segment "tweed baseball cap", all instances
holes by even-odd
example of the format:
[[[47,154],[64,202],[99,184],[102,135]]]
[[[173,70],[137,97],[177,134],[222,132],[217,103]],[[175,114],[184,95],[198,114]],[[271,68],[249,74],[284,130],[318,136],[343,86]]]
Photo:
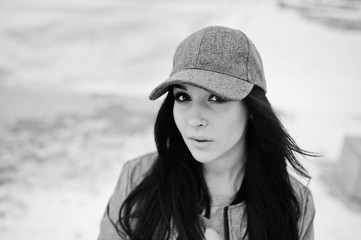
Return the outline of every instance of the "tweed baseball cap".
[[[248,95],[255,84],[266,92],[266,83],[261,58],[256,48],[249,38],[242,32],[238,30],[220,26],[210,26],[197,31],[189,36],[181,42],[177,48],[173,58],[173,68],[169,78],[160,84],[153,90],[149,96],[150,100],[154,100],[165,94],[174,84],[189,84],[201,88],[227,100],[241,100]]]

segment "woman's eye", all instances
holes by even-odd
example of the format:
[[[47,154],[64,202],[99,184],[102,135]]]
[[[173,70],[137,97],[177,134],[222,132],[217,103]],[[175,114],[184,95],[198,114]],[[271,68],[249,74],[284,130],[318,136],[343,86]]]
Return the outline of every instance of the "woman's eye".
[[[211,95],[209,99],[209,101],[210,101],[218,103],[223,103],[228,101],[220,97],[215,95]]]
[[[182,102],[189,101],[190,99],[190,98],[187,94],[183,93],[176,93],[175,96],[175,100],[178,102]]]

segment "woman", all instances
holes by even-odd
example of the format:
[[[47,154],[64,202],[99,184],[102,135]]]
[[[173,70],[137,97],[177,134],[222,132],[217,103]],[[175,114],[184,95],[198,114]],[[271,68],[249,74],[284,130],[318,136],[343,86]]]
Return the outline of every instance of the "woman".
[[[195,239],[247,239],[256,240],[275,239],[280,240],[313,239],[313,220],[315,212],[311,193],[306,187],[289,175],[287,169],[289,165],[301,177],[310,178],[307,172],[297,160],[294,154],[311,155],[299,148],[280,123],[265,95],[266,85],[261,59],[254,45],[245,34],[238,30],[216,26],[211,26],[195,32],[180,43],[174,55],[172,71],[169,78],[154,89],[150,95],[150,99],[154,100],[166,93],[168,93],[158,113],[155,125],[155,140],[158,151],[125,163],[117,186],[111,198],[101,224],[100,239]]]

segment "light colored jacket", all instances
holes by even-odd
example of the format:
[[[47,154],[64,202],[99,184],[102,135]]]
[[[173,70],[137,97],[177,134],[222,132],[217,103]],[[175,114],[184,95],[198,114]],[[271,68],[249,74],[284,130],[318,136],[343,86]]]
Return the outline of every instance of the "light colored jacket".
[[[157,153],[151,153],[127,162],[123,166],[119,179],[114,192],[109,201],[109,214],[113,222],[117,222],[119,210],[121,205],[130,192],[140,183],[145,176],[157,157]],[[301,215],[298,223],[299,235],[299,240],[313,240],[313,221],[315,213],[315,210],[312,196],[308,188],[306,187],[293,177],[290,177],[292,185],[300,203]],[[244,236],[247,226],[247,222],[245,202],[240,203],[225,208],[225,221],[227,221],[229,230],[228,234],[230,240],[237,240]],[[106,213],[105,213],[101,222],[100,232],[98,240],[122,240],[122,238],[117,234]],[[177,239],[174,235],[172,239]]]

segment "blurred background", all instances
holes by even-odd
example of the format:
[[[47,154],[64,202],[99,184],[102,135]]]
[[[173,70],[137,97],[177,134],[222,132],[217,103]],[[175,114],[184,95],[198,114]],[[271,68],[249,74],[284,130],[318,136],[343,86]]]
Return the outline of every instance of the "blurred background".
[[[252,39],[262,56],[268,85],[268,97],[283,121],[285,126],[301,147],[322,154],[319,158],[301,159],[313,177],[309,185],[313,193],[317,211],[315,222],[316,240],[361,239],[361,15],[361,0],[355,0],[152,0],[0,0],[0,239],[7,240],[38,239],[68,240],[97,239],[100,221],[124,161],[154,150],[152,131],[155,115],[161,101],[149,102],[148,95],[153,87],[168,76],[171,70],[173,53],[178,43],[191,33],[208,25],[221,25],[241,29]]]

